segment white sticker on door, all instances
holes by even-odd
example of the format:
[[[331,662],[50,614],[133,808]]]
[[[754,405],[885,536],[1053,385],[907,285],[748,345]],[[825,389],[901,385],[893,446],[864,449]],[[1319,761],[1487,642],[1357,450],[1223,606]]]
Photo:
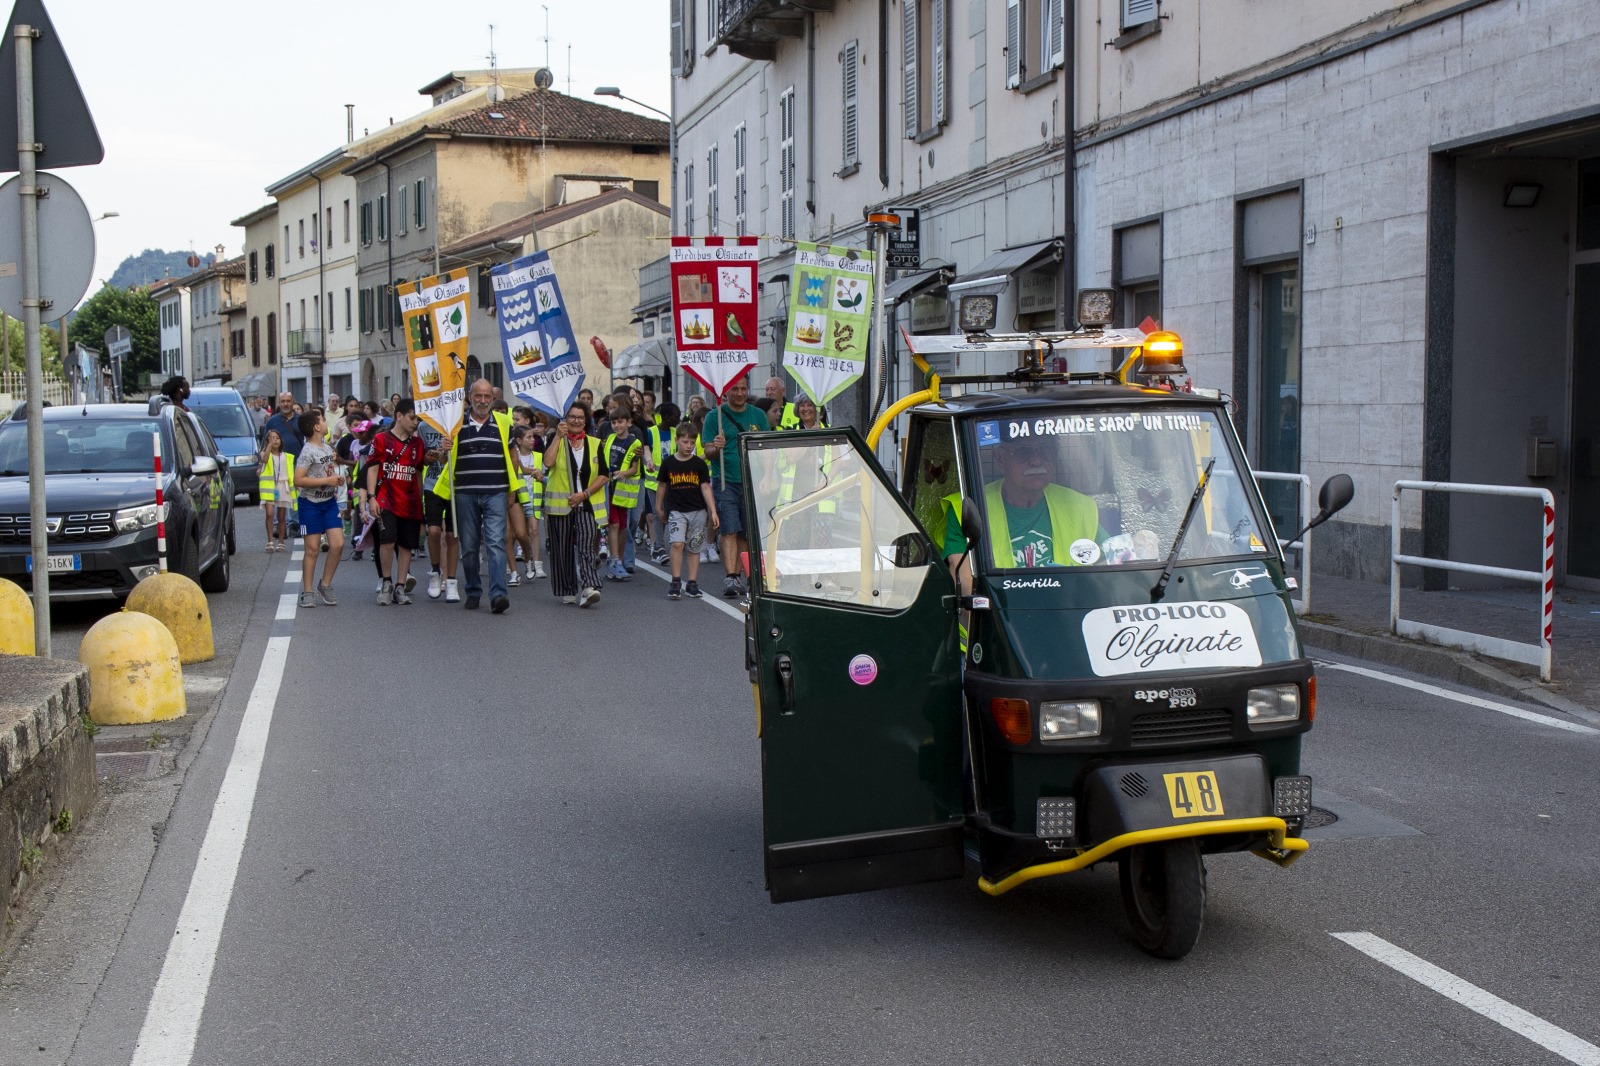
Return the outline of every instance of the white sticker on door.
[[[1242,608],[1230,603],[1202,601],[1095,609],[1084,615],[1083,631],[1092,670],[1099,676],[1190,669],[1261,666],[1261,654],[1249,616]]]

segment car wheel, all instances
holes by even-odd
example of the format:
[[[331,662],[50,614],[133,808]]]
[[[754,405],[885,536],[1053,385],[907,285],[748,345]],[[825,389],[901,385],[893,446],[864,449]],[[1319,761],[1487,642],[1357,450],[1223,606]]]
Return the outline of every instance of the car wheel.
[[[260,507],[261,499],[259,492],[250,492],[247,497],[249,506],[254,507]]]
[[[169,569],[184,576],[196,581],[200,578],[197,540],[193,533],[181,535],[170,547]]]
[[[226,539],[226,555],[231,556],[237,553],[237,545],[235,523],[235,516],[230,512],[227,528]]]
[[[199,583],[203,591],[210,593],[220,593],[228,590],[231,577],[231,567],[230,552],[225,551],[219,554],[215,562],[201,575]]]

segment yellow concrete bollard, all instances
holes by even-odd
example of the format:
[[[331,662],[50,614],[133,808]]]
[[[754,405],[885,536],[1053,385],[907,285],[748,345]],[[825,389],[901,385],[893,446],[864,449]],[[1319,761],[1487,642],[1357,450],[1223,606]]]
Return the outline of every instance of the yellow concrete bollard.
[[[126,610],[101,619],[82,638],[78,659],[90,669],[90,718],[100,725],[142,724],[185,716],[186,706],[178,646],[162,622],[149,615]]]
[[[128,597],[125,610],[147,614],[161,622],[176,642],[182,663],[191,664],[209,661],[214,657],[214,641],[208,605],[204,593],[194,581],[180,574],[170,572],[153,575],[139,582]]]
[[[35,620],[32,602],[25,592],[13,581],[0,579],[0,654],[24,655],[31,656],[36,654],[35,633]]]

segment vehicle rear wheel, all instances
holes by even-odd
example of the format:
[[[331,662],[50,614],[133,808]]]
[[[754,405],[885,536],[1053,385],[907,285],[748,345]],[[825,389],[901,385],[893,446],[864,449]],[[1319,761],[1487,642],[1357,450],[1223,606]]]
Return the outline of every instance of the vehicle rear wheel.
[[[216,561],[201,575],[199,583],[202,590],[208,593],[218,593],[227,591],[231,578],[231,569],[230,552],[225,550],[218,554]]]
[[[1187,955],[1199,939],[1202,929],[1206,890],[1206,872],[1197,841],[1190,839],[1131,847],[1122,853],[1119,864],[1123,905],[1133,938],[1143,950],[1159,958],[1178,959]]]

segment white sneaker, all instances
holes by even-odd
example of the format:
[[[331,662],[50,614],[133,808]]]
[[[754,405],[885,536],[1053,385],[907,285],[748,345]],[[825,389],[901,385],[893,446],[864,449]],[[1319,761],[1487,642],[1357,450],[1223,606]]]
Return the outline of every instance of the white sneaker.
[[[545,579],[547,575],[542,563],[542,561],[537,560],[533,563],[534,569],[533,577],[537,579]]]
[[[452,603],[460,602],[460,598],[457,579],[446,579],[445,584],[445,602]]]
[[[582,591],[578,601],[579,608],[586,608],[600,599],[601,595],[601,590],[597,588],[587,588]]]
[[[383,590],[386,582],[381,578],[376,584],[375,591],[381,593]]]
[[[515,587],[520,586],[522,579],[518,571],[513,567],[508,571],[507,580],[508,587]]]
[[[564,604],[569,605],[575,605],[577,597],[573,595],[567,595],[562,598]]]
[[[443,580],[440,571],[431,571],[427,592],[428,597],[432,599],[439,599],[442,593]]]
[[[524,579],[531,582],[541,575],[537,574],[535,570],[534,565],[530,562],[525,565],[524,570]]]

